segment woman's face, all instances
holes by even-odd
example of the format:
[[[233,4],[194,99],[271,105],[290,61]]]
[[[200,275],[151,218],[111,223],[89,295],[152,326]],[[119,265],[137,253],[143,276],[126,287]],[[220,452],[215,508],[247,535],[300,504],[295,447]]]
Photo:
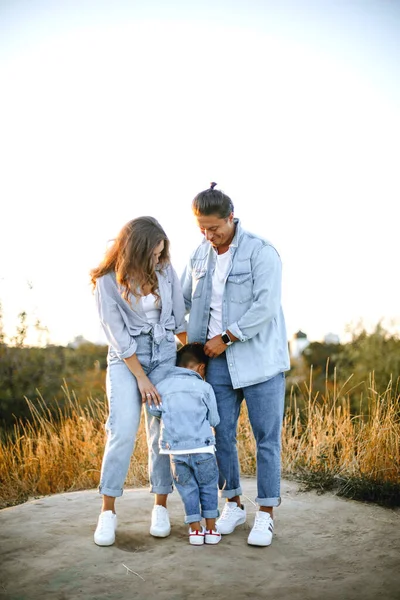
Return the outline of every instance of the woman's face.
[[[165,245],[163,240],[154,248],[153,253],[153,263],[154,267],[158,264],[159,260]]]

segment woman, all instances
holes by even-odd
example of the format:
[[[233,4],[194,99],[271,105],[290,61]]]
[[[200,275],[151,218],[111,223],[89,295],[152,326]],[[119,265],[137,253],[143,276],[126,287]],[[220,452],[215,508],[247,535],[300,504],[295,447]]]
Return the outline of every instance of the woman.
[[[159,223],[153,217],[140,217],[129,222],[124,226],[99,266],[90,272],[94,289],[100,320],[109,344],[106,386],[109,406],[109,415],[106,426],[107,440],[102,466],[99,490],[103,497],[102,509],[94,537],[95,544],[107,546],[114,544],[117,519],[115,512],[115,499],[122,494],[140,420],[142,402],[157,406],[161,399],[155,386],[176,361],[176,346],[174,334],[185,340],[184,302],[178,278],[170,263],[168,238]],[[173,490],[168,457],[158,454],[158,420],[146,416],[146,430],[149,449],[149,464],[151,491],[155,496],[150,533],[157,537],[166,537],[171,531],[166,505],[167,495]]]

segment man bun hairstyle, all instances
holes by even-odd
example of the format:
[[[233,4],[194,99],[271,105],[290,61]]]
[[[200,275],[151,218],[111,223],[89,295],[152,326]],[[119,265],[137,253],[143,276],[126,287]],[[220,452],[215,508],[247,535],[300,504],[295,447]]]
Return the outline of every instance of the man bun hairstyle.
[[[192,209],[195,216],[206,216],[215,215],[219,218],[228,218],[234,210],[233,202],[229,197],[220,190],[213,189],[217,186],[217,182],[211,182],[210,187],[196,195],[192,202]]]
[[[180,367],[186,368],[190,363],[194,362],[197,364],[204,364],[207,366],[209,358],[204,351],[204,345],[200,343],[197,342],[184,345],[177,351],[176,365]]]

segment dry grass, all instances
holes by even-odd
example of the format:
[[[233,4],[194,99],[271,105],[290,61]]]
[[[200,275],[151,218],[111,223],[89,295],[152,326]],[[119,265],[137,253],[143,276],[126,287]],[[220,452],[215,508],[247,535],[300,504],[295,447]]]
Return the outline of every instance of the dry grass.
[[[331,393],[327,387],[325,395],[320,396],[312,391],[312,372],[310,382],[291,391],[289,406],[286,411],[282,435],[282,465],[285,476],[297,476],[309,485],[320,489],[335,488],[338,493],[349,497],[372,500],[388,504],[400,504],[400,395],[390,382],[383,394],[378,394],[371,376],[368,397],[362,402],[367,412],[358,416],[351,415],[347,396],[349,381],[340,387],[335,384]],[[83,407],[65,385],[66,406],[55,415],[50,412],[41,397],[35,404],[28,400],[33,420],[28,424],[18,422],[0,447],[0,507],[16,504],[34,496],[96,487],[98,483],[105,438],[104,425],[107,414],[106,401],[90,398]],[[255,475],[255,445],[244,406],[239,423],[238,442],[242,473],[249,475]],[[147,485],[147,449],[143,422],[140,429],[126,484],[130,486]],[[301,412],[298,408],[300,397],[306,398],[305,407]]]
[[[351,378],[339,387],[336,382],[336,372],[332,392],[327,383],[324,395],[314,394],[312,388],[312,370],[309,383],[291,391],[290,402],[285,415],[283,428],[282,447],[283,470],[287,476],[294,475],[308,486],[322,490],[333,489],[340,495],[356,499],[372,500],[387,505],[400,505],[400,393],[398,387],[399,379],[396,386],[390,381],[385,391],[380,395],[376,388],[373,374],[371,374],[368,387],[368,395],[360,402],[360,415],[352,415],[350,411],[349,388]],[[299,394],[306,403],[302,412],[297,407]]]

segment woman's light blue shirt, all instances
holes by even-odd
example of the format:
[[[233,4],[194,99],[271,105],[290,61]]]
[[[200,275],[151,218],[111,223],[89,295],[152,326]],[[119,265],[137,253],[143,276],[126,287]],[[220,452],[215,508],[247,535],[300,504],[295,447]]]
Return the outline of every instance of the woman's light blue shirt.
[[[175,271],[170,264],[162,269],[156,271],[159,285],[158,289],[161,300],[161,311],[159,323],[152,324],[148,323],[140,302],[132,294],[130,298],[131,304],[122,298],[122,288],[117,284],[115,272],[111,272],[97,279],[95,291],[95,297],[101,324],[109,344],[120,359],[128,358],[136,352],[137,345],[134,337],[143,334],[152,334],[154,343],[158,345],[164,338],[173,339],[174,334],[186,331],[185,306],[180,283]]]

